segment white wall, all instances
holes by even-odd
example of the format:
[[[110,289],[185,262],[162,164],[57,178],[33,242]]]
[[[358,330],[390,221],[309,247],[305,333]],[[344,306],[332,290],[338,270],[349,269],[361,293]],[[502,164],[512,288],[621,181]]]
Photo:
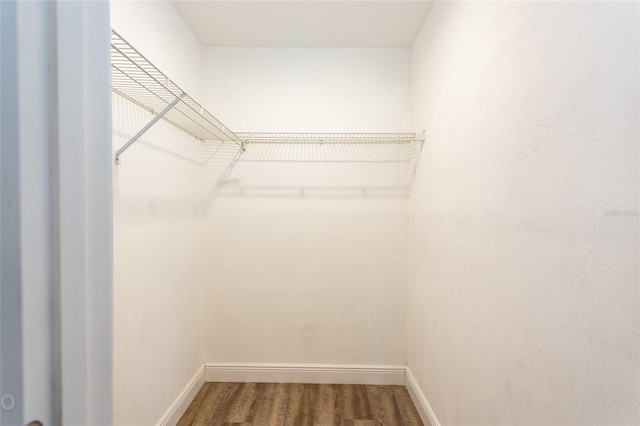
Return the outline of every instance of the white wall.
[[[111,0],[110,4],[111,24],[112,28],[147,58],[151,62],[196,100],[202,103],[202,81],[201,74],[203,49],[199,41],[182,19],[168,0],[144,0],[140,1],[120,0]]]
[[[238,155],[235,148],[216,152],[221,165],[209,164],[208,193],[206,208],[208,268],[205,291],[205,359],[209,362],[240,363],[345,364],[403,365],[406,279],[406,215],[411,148],[405,145],[276,145],[250,144],[244,154]],[[223,177],[217,181],[215,170],[218,166]]]
[[[237,131],[284,132],[397,132],[410,131],[409,86],[409,49],[305,48],[204,48],[204,80],[205,102],[214,114],[232,129]]]
[[[638,3],[539,2],[497,3],[440,2],[435,5],[414,46],[412,54],[413,126],[427,128],[427,141],[413,191],[410,212],[410,283],[408,315],[408,365],[442,424],[638,424],[640,390],[638,260],[638,87],[639,80]]]
[[[114,422],[118,425],[155,425],[204,362],[201,335],[201,298],[202,268],[200,207],[203,185],[203,144],[165,121],[161,120],[121,156],[120,166],[114,166]],[[172,79],[197,98],[201,72],[199,43],[167,1],[148,2],[112,2],[112,26],[127,40]],[[113,95],[113,151],[117,150],[151,119],[152,115],[119,96]]]
[[[121,156],[121,165],[114,167],[114,423],[120,425],[143,425],[156,423],[203,363],[201,335],[200,288],[202,280],[199,205],[202,195],[202,144],[167,122],[161,121]],[[150,114],[114,93],[113,102],[114,151],[151,118]]]
[[[406,220],[411,151],[410,146],[272,145],[251,144],[243,155],[226,145],[212,156],[207,168],[205,211],[208,261],[205,320],[205,358],[207,362],[260,363],[403,364],[406,278]],[[206,48],[205,53],[205,86],[207,106],[232,129],[257,131],[344,132],[407,131],[409,123],[408,49],[358,49]],[[213,153],[218,146],[207,148]]]

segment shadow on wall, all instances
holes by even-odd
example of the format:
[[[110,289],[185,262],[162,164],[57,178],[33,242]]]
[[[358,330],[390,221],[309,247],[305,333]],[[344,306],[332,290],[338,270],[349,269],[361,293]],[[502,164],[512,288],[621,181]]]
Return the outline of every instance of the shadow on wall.
[[[204,163],[206,179],[205,209],[210,208],[216,198],[222,197],[285,198],[408,198],[421,146],[421,142],[395,143],[345,143],[341,144],[297,143],[249,143],[244,153],[237,145],[232,143],[206,142]]]
[[[217,198],[326,199],[408,199],[422,145],[419,141],[385,142],[360,142],[322,143],[294,140],[287,142],[253,142],[248,144],[244,152],[234,142],[200,141],[167,122],[161,120],[123,154],[120,165],[114,170],[114,190],[120,205],[129,206],[129,219],[135,211],[139,211],[141,215],[181,217],[185,214],[207,214]],[[113,94],[113,152],[121,147],[152,118],[152,114],[118,95]]]

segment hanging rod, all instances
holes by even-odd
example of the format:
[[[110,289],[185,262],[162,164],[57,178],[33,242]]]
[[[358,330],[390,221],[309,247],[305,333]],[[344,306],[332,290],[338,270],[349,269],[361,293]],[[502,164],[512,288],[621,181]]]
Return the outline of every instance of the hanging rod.
[[[235,134],[243,141],[247,143],[269,143],[280,144],[293,143],[298,144],[302,143],[335,144],[345,144],[349,143],[358,144],[383,144],[398,143],[421,142],[425,141],[425,131],[417,133],[303,133],[255,132],[239,132]]]
[[[245,149],[245,142],[216,118],[171,80],[125,40],[116,32],[112,30],[111,35],[111,68],[112,90],[122,96],[155,115],[151,121],[115,153],[114,163],[119,164],[120,156],[127,149],[158,121],[163,119],[187,133],[202,141],[209,140],[232,142]]]

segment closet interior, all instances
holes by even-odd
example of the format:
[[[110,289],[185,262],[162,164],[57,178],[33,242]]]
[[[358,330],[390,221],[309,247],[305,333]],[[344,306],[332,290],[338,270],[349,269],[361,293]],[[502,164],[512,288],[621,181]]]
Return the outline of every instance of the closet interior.
[[[406,206],[426,132],[235,132],[225,125],[115,30],[111,33],[111,77],[113,94],[115,229],[115,404],[116,424],[152,420],[151,407],[139,404],[140,387],[153,388],[157,398],[170,396],[168,382],[175,380],[174,388],[189,379],[185,400],[193,399],[204,382],[324,383],[332,385],[375,385],[365,392],[364,388],[335,388],[330,404],[374,404],[359,393],[376,392],[377,408],[414,424],[421,423],[409,397],[377,386],[405,386],[402,324],[404,320]],[[151,347],[161,348],[170,343],[176,352],[149,363],[144,354]],[[158,423],[174,424],[186,407],[180,406],[166,412]],[[131,379],[150,369],[165,372],[144,380],[149,384],[133,386]],[[370,408],[354,418],[374,421]],[[400,402],[403,415],[388,408]],[[157,337],[149,329],[169,330]],[[300,414],[283,415],[283,421],[289,421]]]
[[[638,166],[637,79],[638,39],[637,4],[588,2],[304,1],[282,2],[161,0],[152,2],[111,1],[111,28],[113,235],[113,421],[118,425],[215,424],[198,407],[229,414],[226,422],[262,424],[265,397],[283,410],[275,424],[325,424],[326,407],[339,407],[345,424],[634,424],[638,418],[638,297]],[[288,419],[283,400],[294,414]]]

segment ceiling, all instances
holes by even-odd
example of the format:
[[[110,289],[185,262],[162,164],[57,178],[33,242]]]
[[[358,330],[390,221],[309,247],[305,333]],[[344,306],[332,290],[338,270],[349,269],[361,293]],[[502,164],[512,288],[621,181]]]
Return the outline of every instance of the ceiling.
[[[272,1],[170,0],[174,7],[204,46],[309,47],[409,47],[417,35],[433,4],[432,0],[424,1],[404,1],[400,0],[374,1],[359,0],[341,1]]]

